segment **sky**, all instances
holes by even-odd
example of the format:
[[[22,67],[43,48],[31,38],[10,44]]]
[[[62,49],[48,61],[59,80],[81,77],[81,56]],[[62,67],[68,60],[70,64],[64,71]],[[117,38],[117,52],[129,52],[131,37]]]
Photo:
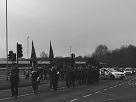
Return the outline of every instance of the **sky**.
[[[8,2],[8,51],[13,50],[11,51],[16,52],[16,46],[17,42],[22,45],[23,49],[23,57],[26,58],[30,57],[31,53],[32,44],[32,40],[33,40],[36,53],[37,57],[39,57],[41,52],[43,51],[49,55],[50,39],[54,53],[54,56],[60,56],[65,57],[70,56],[70,47],[71,45],[71,53],[75,53],[76,56],[83,56],[90,55],[94,52],[96,47],[101,44],[106,45],[110,51],[114,49],[119,48],[123,45],[127,46],[127,45],[131,44],[135,46],[136,44],[136,0],[7,0]],[[0,58],[5,58],[6,56],[6,0],[0,0]],[[27,42],[28,39],[28,44]]]

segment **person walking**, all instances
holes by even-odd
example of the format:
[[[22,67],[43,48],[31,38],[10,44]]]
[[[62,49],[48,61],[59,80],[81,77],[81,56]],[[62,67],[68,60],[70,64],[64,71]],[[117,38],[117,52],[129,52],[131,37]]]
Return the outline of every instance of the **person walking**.
[[[37,68],[33,68],[32,73],[31,71],[32,77],[31,75],[32,79],[32,87],[35,94],[37,94],[38,90],[38,84],[40,80],[39,73],[38,69]]]
[[[70,73],[69,82],[68,89],[71,85],[74,89],[75,85],[75,71],[73,67],[70,68]]]
[[[27,68],[25,71],[26,78],[24,79],[29,79],[29,70]]]
[[[53,87],[53,66],[49,71],[50,84],[49,88],[52,89]]]
[[[58,82],[59,78],[59,71],[57,70],[57,66],[54,66],[53,69],[53,91],[57,91]]]
[[[70,72],[69,68],[70,70],[70,66],[67,65],[66,70],[66,87],[70,86],[69,85],[69,82]]]
[[[10,82],[11,93],[12,91],[11,97],[14,97],[14,95],[16,99],[18,95],[18,84],[20,80],[19,78],[19,74],[18,76],[19,72],[18,67],[16,63],[15,64],[14,62],[13,67],[11,71],[9,83]]]

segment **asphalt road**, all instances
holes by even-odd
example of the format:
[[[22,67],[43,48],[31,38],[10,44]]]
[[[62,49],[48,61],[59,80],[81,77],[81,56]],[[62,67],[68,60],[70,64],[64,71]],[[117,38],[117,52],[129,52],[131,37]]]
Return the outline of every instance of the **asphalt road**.
[[[31,87],[27,87],[19,88],[19,97],[17,98],[11,98],[9,97],[11,93],[10,90],[4,90],[0,91],[0,102],[136,102],[135,100],[136,94],[136,80],[135,76],[128,76],[123,80],[101,80],[99,81],[101,82],[90,85],[83,85],[75,86],[75,88],[66,88],[65,86],[65,82],[63,81],[59,82],[58,88],[59,87],[57,92],[54,92],[49,89],[49,84],[44,84],[39,86],[39,93],[37,94],[33,94],[32,89]]]

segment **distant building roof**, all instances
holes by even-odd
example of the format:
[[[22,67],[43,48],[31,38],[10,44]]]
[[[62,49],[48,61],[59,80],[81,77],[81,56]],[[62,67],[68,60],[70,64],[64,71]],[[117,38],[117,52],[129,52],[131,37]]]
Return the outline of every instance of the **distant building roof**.
[[[18,61],[19,64],[30,64],[30,61]],[[38,61],[38,64],[49,64],[49,61]],[[0,61],[0,64],[6,64],[7,62],[7,61]],[[12,64],[11,60],[10,62],[9,60],[8,63],[8,64]]]
[[[19,64],[30,64],[30,61],[18,61]],[[49,61],[38,61],[38,64],[50,64]],[[81,61],[77,61],[74,63],[79,64],[85,64],[87,62]],[[7,61],[0,61],[0,64],[6,64],[7,62]],[[11,60],[10,62],[9,60],[8,63],[8,64],[12,64]]]

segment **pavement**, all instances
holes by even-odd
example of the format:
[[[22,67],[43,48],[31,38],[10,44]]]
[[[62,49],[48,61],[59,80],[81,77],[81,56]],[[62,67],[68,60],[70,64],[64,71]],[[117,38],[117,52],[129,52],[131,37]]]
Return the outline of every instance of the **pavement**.
[[[110,100],[100,101],[101,102],[136,102],[136,97],[125,97],[127,98],[122,98]],[[9,80],[6,80],[6,76],[4,79],[4,77],[2,78],[1,76],[0,80],[1,78],[0,83],[1,83],[0,86],[0,90],[5,90],[6,92],[6,88],[8,90],[10,89],[10,85]],[[25,89],[25,86],[31,86],[31,80],[29,79],[30,80],[26,79],[25,80],[25,76],[20,76],[20,80],[19,87],[24,87]],[[40,84],[46,84],[48,80],[47,81],[43,80],[42,80]],[[63,81],[63,85],[64,86],[65,85],[65,81]],[[62,83],[60,83],[58,84],[62,84]],[[47,91],[49,91],[48,89]],[[7,91],[9,92],[11,91]]]
[[[100,101],[101,102],[136,102],[136,98],[135,97],[131,97],[129,98],[125,98],[112,100]]]
[[[4,77],[1,76],[0,79],[0,84],[1,82],[0,86],[0,90],[10,89],[10,84],[9,79],[8,81],[6,76]],[[25,76],[23,75],[18,77],[21,79],[20,80],[19,85],[19,87],[31,86],[31,79],[25,79]],[[46,84],[48,80],[42,80],[41,79],[40,84]]]

